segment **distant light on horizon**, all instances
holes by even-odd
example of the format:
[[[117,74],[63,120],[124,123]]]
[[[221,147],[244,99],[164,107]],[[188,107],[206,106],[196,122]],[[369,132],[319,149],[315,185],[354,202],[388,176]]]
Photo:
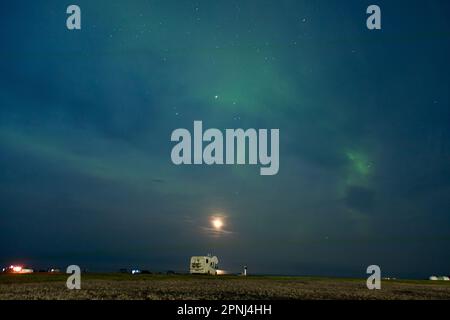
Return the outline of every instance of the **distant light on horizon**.
[[[20,266],[11,266],[11,269],[15,272],[21,272],[22,271],[22,267]]]

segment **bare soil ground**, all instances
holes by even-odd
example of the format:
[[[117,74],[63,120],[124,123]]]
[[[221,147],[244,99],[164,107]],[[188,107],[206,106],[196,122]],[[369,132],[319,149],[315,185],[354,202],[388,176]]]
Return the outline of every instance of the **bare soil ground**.
[[[321,299],[354,299],[450,299],[450,284],[443,282],[419,281],[382,281],[382,290],[372,291],[368,290],[364,279],[343,279],[299,277],[248,277],[226,276],[216,277],[181,275],[140,275],[136,276],[116,274],[88,274],[82,276],[81,290],[67,290],[65,283],[67,276],[63,274],[57,275],[40,274],[26,275],[8,275],[2,274],[0,278],[0,300],[15,299],[96,299],[119,300],[131,299],[136,300],[196,300],[200,299],[213,300],[232,300],[255,299],[259,300],[304,299],[308,300]]]

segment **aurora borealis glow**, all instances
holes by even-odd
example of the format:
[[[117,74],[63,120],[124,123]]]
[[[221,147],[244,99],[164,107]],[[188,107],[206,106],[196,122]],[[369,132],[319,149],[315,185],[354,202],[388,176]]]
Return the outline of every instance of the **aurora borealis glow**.
[[[82,9],[82,31],[69,31],[65,28],[66,2],[24,0],[1,4],[0,105],[0,264],[20,262],[38,265],[78,264],[93,269],[117,269],[131,264],[157,270],[184,270],[191,255],[216,254],[225,270],[239,270],[244,263],[255,273],[339,275],[364,275],[366,266],[378,263],[386,274],[417,277],[450,271],[450,111],[450,29],[448,0],[408,1],[408,10],[394,1],[376,1],[383,9],[383,30],[371,32],[365,26],[367,1],[165,1],[75,1]],[[280,128],[280,170],[276,176],[262,177],[253,166],[173,166],[170,157],[172,130],[189,127],[197,119],[214,128]],[[208,232],[211,216],[226,216],[226,233]]]

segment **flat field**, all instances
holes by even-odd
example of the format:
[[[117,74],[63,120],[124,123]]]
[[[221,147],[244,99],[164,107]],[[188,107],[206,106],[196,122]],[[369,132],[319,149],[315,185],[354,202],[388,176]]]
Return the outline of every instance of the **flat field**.
[[[306,300],[329,299],[350,299],[354,300],[369,299],[443,299],[450,300],[450,283],[446,282],[416,281],[382,281],[382,289],[374,291],[367,290],[365,279],[347,279],[310,277],[230,276],[153,275],[147,274],[139,275],[117,274],[82,274],[81,290],[67,290],[65,283],[68,275],[62,274],[36,274],[25,275],[0,274],[0,300],[15,299],[56,299],[69,300],[73,299],[140,300],[171,300],[175,299],[188,300],[242,300],[246,299],[259,300],[302,299]]]

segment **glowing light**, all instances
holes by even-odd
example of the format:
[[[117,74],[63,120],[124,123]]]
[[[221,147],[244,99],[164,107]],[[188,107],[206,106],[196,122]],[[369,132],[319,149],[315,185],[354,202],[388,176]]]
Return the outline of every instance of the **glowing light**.
[[[11,266],[11,268],[13,271],[14,272],[20,272],[22,271],[22,267],[20,266]]]
[[[212,224],[215,229],[219,230],[223,227],[224,223],[223,223],[222,219],[218,218],[214,218],[212,221]]]

